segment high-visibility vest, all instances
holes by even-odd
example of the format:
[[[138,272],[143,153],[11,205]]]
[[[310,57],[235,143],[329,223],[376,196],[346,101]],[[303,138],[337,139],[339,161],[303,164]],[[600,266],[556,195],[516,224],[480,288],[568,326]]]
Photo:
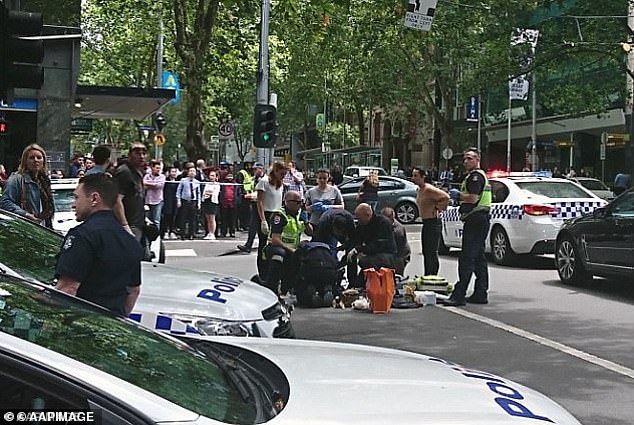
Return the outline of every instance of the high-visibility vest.
[[[485,180],[485,185],[481,194],[480,195],[480,199],[476,207],[467,213],[461,215],[461,219],[464,221],[466,217],[476,212],[482,212],[480,211],[488,212],[490,211],[492,200],[492,196],[491,187],[489,183],[485,172],[480,169],[476,169],[467,175],[462,182],[460,188],[460,192],[465,195],[469,194],[467,187],[467,181],[472,174],[477,172],[482,175]],[[461,201],[461,205],[465,202]]]
[[[280,237],[283,242],[290,245],[294,248],[298,247],[300,242],[302,231],[303,233],[303,225],[300,219],[300,214],[299,210],[296,216],[289,216],[286,211],[283,207],[276,211],[279,213],[286,219],[286,224],[283,229]],[[272,234],[270,229],[267,240],[267,245],[272,242]]]
[[[243,188],[245,193],[252,193],[254,190],[254,178],[247,170],[243,169],[238,172],[243,175]]]

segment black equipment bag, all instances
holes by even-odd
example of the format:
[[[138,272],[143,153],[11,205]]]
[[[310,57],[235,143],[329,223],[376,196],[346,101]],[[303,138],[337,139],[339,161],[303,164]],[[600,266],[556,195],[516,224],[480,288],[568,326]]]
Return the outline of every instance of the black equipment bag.
[[[340,276],[337,258],[330,252],[330,247],[326,244],[318,242],[309,242],[300,246],[297,251],[299,267],[295,290],[300,304],[314,307],[327,306],[331,304],[335,292],[338,287]]]

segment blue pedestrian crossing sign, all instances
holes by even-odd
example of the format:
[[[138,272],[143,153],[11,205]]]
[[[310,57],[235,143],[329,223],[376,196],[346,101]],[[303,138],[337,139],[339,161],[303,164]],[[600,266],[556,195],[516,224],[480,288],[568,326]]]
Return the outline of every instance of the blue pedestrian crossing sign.
[[[175,90],[175,95],[174,99],[169,102],[172,104],[178,104],[180,99],[180,86],[177,74],[166,71],[163,71],[162,78],[162,88],[170,89]]]

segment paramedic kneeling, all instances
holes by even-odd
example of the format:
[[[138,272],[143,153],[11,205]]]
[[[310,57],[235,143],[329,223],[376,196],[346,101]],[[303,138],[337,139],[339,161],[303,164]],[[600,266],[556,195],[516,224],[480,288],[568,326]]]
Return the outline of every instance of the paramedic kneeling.
[[[391,222],[384,215],[375,215],[370,204],[362,203],[355,208],[355,215],[358,220],[358,224],[351,238],[351,244],[353,247],[347,254],[347,276],[351,287],[362,287],[364,279],[357,274],[357,266],[363,269],[373,268],[378,270],[382,267],[395,268],[395,256],[397,251]]]
[[[297,272],[298,266],[294,251],[299,247],[301,235],[307,223],[302,220],[300,211],[301,203],[301,195],[295,191],[289,191],[285,194],[283,207],[272,213],[270,219],[270,228],[266,246],[263,252],[263,259],[266,263],[266,274],[264,280],[260,279],[260,283],[278,294],[278,285],[281,279],[281,294],[285,293],[292,288],[293,277]]]

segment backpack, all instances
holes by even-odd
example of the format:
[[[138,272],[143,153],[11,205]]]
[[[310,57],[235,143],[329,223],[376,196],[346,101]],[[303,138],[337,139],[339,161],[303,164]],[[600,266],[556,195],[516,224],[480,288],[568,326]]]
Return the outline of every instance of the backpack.
[[[324,306],[333,300],[331,298],[334,288],[338,285],[340,276],[337,258],[331,254],[330,248],[327,244],[319,242],[310,242],[300,246],[297,251],[299,258],[299,267],[298,276],[296,284],[296,290],[300,303],[309,305],[314,304],[320,304]],[[316,292],[323,297],[326,293],[330,293],[321,302],[311,299]]]

